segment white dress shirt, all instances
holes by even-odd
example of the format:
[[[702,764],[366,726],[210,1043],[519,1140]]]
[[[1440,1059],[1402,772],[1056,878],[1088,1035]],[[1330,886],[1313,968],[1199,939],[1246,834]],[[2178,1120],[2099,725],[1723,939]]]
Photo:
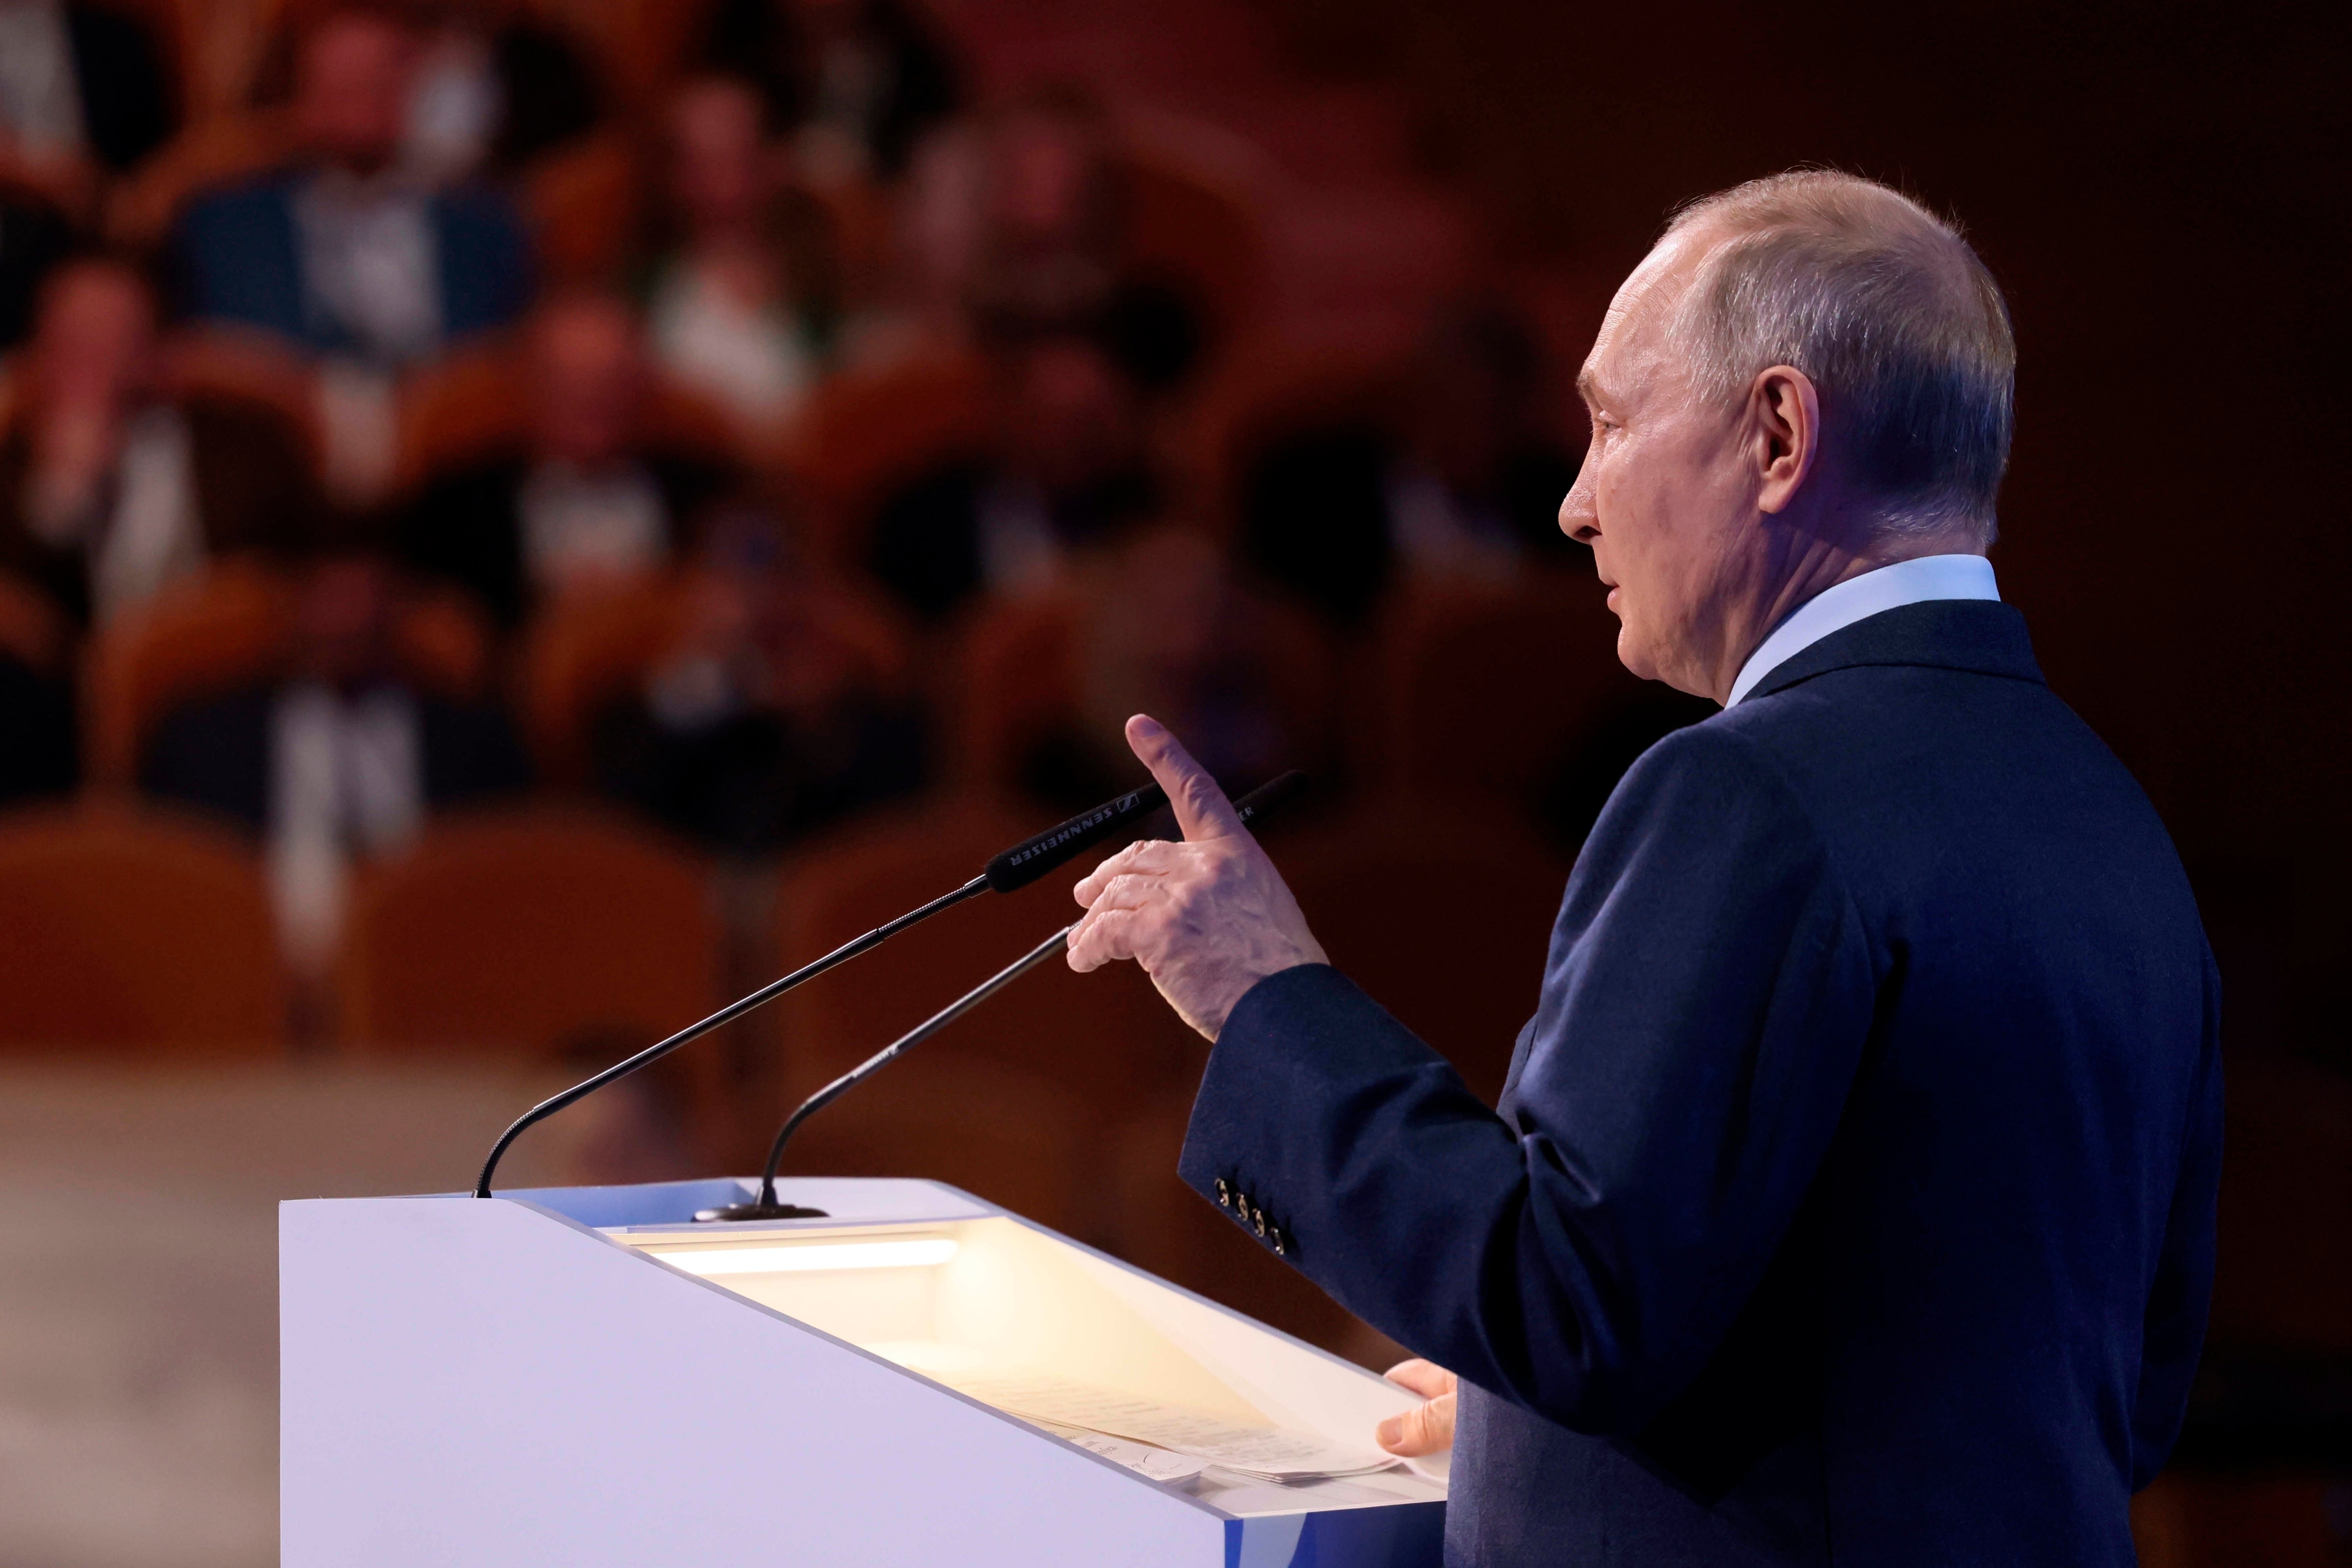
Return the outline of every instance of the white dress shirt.
[[[352,860],[357,857],[388,855],[407,845],[421,826],[425,806],[421,721],[413,696],[397,688],[379,689],[349,698],[316,683],[302,683],[281,691],[271,712],[271,776],[267,844],[271,888],[284,953],[304,973],[319,973],[337,948],[346,912]]]
[[[71,43],[62,5],[56,0],[0,0],[0,126],[25,152],[39,156],[79,151],[83,142],[84,118]]]
[[[523,562],[531,584],[543,594],[557,595],[583,581],[610,580],[650,572],[660,564],[667,551],[670,521],[662,491],[652,475],[633,462],[599,472],[586,472],[568,462],[551,459],[538,464],[528,476],[518,496]]]
[[[1972,554],[1941,554],[1893,563],[1826,588],[1787,616],[1746,660],[1725,703],[1727,708],[1741,701],[1766,676],[1797,653],[1835,632],[1884,611],[1913,604],[1938,600],[2000,600],[1993,570],[1985,557]]]
[[[443,327],[438,249],[428,192],[396,174],[364,180],[338,171],[324,171],[307,179],[294,193],[293,210],[306,313],[343,329],[362,358],[380,368],[394,368],[427,358],[441,346]]]

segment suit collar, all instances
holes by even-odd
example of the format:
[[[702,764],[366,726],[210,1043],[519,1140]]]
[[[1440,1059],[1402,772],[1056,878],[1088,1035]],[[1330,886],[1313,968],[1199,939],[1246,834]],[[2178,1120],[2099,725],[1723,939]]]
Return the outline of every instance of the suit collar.
[[[2009,604],[1988,600],[1933,600],[1905,605],[1868,616],[1825,637],[1786,659],[1756,685],[1748,698],[1753,700],[1837,669],[1873,666],[1914,666],[1953,669],[2041,683],[2044,679],[2033,655],[2022,616]]]

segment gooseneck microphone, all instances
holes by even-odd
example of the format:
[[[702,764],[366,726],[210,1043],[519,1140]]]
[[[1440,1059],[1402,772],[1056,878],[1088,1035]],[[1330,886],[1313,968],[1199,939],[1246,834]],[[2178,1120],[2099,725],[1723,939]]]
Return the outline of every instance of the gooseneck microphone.
[[[824,973],[877,946],[893,936],[956,904],[987,891],[1010,892],[1025,886],[1166,803],[1165,792],[1155,784],[1129,792],[1000,853],[971,881],[870,931],[722,1008],[697,1023],[536,1105],[509,1126],[490,1150],[473,1190],[475,1198],[489,1198],[493,1175],[504,1153],[519,1135],[540,1121]]]
[[[788,1116],[772,1145],[755,1200],[698,1211],[697,1222],[734,1222],[824,1217],[824,1211],[780,1203],[775,1191],[777,1173],[788,1142],[804,1121],[912,1047],[924,1042],[1048,959],[1064,952],[1076,921],[1051,934],[1032,950],[874,1055],[814,1092]],[[1234,804],[1237,816],[1244,827],[1260,821],[1273,808],[1295,796],[1306,781],[1306,774],[1295,770],[1283,773]],[[1043,834],[1033,845],[1051,836]]]

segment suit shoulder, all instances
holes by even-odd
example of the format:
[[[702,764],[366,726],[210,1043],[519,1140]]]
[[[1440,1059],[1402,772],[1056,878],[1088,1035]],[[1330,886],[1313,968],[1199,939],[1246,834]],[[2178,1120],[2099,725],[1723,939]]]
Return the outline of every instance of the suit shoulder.
[[[1644,752],[1621,780],[1595,825],[1587,847],[1650,839],[1662,833],[1680,842],[1712,841],[1719,845],[1771,841],[1786,853],[1819,853],[1828,841],[1801,787],[1770,748],[1719,715],[1669,733]]]
[[[1733,714],[1727,711],[1669,732],[1644,751],[1626,774],[1621,789],[1652,794],[1671,790],[1743,793],[1777,800],[1792,810],[1801,803],[1768,744],[1748,728],[1728,721]]]
[[[290,222],[291,182],[283,171],[270,170],[216,185],[190,198],[179,224],[184,232],[201,233],[218,228],[273,222]]]
[[[445,188],[434,195],[433,204],[445,219],[472,226],[491,229],[520,238],[523,231],[523,220],[513,201],[505,193],[491,185],[471,183]]]

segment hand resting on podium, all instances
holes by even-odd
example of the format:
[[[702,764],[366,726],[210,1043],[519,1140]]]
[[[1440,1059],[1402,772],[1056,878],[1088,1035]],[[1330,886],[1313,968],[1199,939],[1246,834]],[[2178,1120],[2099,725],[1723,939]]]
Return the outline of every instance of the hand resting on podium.
[[[1082,973],[1123,958],[1139,961],[1162,995],[1188,1024],[1213,1041],[1234,1006],[1260,980],[1298,965],[1328,962],[1287,887],[1220,787],[1166,728],[1146,715],[1136,715],[1126,724],[1126,739],[1167,794],[1185,841],[1136,842],[1106,860],[1073,889],[1077,901],[1088,910],[1067,938],[1068,963]]]
[[[1382,1420],[1376,1429],[1375,1437],[1382,1450],[1407,1458],[1422,1458],[1448,1451],[1453,1444],[1458,1378],[1455,1374],[1425,1360],[1414,1358],[1390,1368],[1385,1378],[1423,1397],[1424,1403],[1412,1410]]]

